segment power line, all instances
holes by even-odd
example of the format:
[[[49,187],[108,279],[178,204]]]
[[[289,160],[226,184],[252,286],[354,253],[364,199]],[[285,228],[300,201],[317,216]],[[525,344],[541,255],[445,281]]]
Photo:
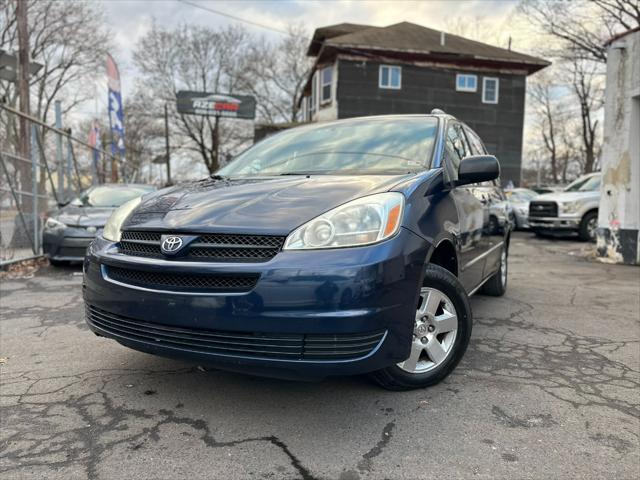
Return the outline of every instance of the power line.
[[[242,22],[261,28],[273,31],[274,32],[288,36],[292,33],[290,32],[278,29],[274,27],[236,16],[222,11],[201,5],[197,3],[186,0],[177,0],[180,2],[202,10]]]

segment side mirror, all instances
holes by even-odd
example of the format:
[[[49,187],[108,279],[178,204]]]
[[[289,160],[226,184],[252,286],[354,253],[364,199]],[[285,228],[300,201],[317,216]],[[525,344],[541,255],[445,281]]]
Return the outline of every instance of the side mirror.
[[[491,155],[478,155],[466,157],[460,161],[458,172],[458,178],[455,185],[464,185],[488,181],[496,179],[500,176],[500,166],[496,157]]]

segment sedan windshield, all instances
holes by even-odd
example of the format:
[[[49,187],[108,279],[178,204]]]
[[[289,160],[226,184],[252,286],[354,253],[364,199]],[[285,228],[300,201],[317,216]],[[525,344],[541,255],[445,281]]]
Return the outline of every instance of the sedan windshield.
[[[127,186],[122,185],[118,186],[99,186],[89,189],[71,203],[75,205],[90,207],[117,207],[128,201],[143,195],[154,190],[155,187],[143,185],[129,185]]]
[[[437,132],[437,119],[430,117],[376,117],[294,128],[263,140],[243,153],[217,173],[222,176],[257,176],[320,174],[394,174],[413,173],[428,168]]]

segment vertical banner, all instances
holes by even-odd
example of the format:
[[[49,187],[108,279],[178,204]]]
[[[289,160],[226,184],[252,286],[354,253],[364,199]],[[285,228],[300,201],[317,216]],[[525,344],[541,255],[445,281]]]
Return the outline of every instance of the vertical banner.
[[[91,123],[88,139],[88,143],[92,148],[92,184],[98,183],[100,168],[99,170],[99,165],[100,151],[102,148],[100,127],[98,119],[93,119]]]
[[[108,97],[108,110],[110,126],[112,138],[112,154],[119,153],[123,159],[125,152],[124,139],[124,116],[121,92],[121,86],[118,68],[112,56],[108,54],[107,57]]]

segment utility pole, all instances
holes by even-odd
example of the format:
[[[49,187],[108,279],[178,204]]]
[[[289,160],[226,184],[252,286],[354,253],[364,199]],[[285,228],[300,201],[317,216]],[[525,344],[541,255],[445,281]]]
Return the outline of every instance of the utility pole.
[[[212,133],[212,147],[213,153],[215,157],[214,159],[216,166],[216,170],[220,167],[219,152],[219,146],[220,142],[219,137],[219,122],[220,116],[216,114],[214,122],[214,127]]]
[[[169,129],[168,118],[168,109],[167,104],[165,101],[164,108],[165,135],[165,151],[166,161],[167,181],[168,185],[172,184],[171,174],[170,157]]]
[[[19,107],[20,112],[26,115],[30,115],[29,72],[29,37],[27,17],[27,4],[26,0],[17,0],[16,5],[17,32],[18,38],[18,81]],[[31,150],[30,146],[31,134],[29,127],[29,123],[26,117],[20,115],[19,122],[19,129],[20,133],[19,142],[20,156],[26,160],[31,160]],[[32,182],[30,166],[25,162],[18,162],[20,174],[21,188],[24,191],[28,190]],[[23,211],[30,211],[31,199],[26,195],[22,195],[21,201]]]
[[[58,178],[57,181],[58,203],[62,203],[64,199],[64,186],[65,170],[63,156],[62,136],[59,134],[56,135],[56,148],[57,174]],[[62,123],[61,102],[57,99],[54,104],[55,108],[55,125],[57,129],[62,130]]]

